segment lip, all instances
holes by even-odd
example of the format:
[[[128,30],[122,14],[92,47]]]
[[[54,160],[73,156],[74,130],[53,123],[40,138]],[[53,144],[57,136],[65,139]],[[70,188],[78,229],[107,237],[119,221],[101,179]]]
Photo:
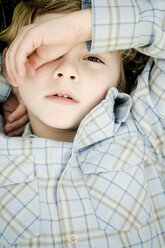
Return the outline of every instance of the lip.
[[[45,98],[52,101],[63,104],[74,104],[79,102],[77,98],[70,92],[65,90],[57,89],[55,90],[54,90],[46,95]]]

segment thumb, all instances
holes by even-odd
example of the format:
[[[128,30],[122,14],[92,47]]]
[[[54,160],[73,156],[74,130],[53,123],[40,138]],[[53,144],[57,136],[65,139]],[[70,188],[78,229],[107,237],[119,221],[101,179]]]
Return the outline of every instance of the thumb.
[[[36,49],[34,53],[31,54],[28,58],[28,62],[33,69],[35,70],[46,63],[50,61],[52,61],[62,56],[68,51],[68,47],[63,45],[51,45],[47,46],[42,46]],[[30,70],[32,69],[29,66]]]

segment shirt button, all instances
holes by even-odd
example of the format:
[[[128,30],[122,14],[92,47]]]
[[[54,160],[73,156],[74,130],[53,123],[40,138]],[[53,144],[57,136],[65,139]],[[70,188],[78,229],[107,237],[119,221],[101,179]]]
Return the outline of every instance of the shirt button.
[[[74,244],[76,244],[78,240],[78,237],[74,234],[70,235],[69,234],[68,239],[69,243]]]

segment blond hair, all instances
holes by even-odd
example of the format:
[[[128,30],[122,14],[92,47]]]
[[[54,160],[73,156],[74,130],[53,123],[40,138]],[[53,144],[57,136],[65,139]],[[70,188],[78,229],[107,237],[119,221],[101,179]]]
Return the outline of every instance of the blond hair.
[[[6,29],[0,32],[0,40],[5,42],[6,47],[9,47],[14,39],[15,39],[21,28],[29,24],[32,24],[35,18],[42,15],[49,13],[67,13],[81,10],[81,0],[35,0],[31,1],[27,0],[22,0],[16,7],[13,14],[11,25]],[[148,58],[144,55],[141,54],[134,49],[129,49],[127,50],[120,51],[121,57],[120,74],[120,78],[117,86],[118,90],[129,93],[135,85],[136,80],[138,76],[141,72],[145,65]],[[1,73],[4,74],[4,67],[2,62],[1,69]],[[139,57],[142,58],[138,62]]]
[[[21,28],[29,24],[32,24],[34,20],[37,16],[40,16],[49,13],[60,13],[64,12],[66,13],[81,10],[81,0],[35,0],[31,1],[27,0],[22,0],[16,7],[13,14],[11,25],[0,33],[0,40],[6,43],[6,46],[9,47],[14,39],[15,39]]]

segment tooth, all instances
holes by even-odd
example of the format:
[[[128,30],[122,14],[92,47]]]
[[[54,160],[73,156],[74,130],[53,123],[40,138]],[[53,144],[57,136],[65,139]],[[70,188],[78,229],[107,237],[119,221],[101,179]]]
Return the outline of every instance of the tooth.
[[[55,96],[62,97],[64,98],[73,99],[67,95],[59,94],[55,94]]]

